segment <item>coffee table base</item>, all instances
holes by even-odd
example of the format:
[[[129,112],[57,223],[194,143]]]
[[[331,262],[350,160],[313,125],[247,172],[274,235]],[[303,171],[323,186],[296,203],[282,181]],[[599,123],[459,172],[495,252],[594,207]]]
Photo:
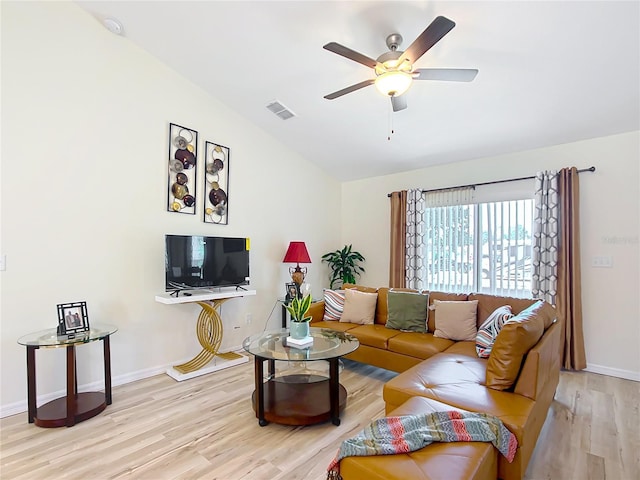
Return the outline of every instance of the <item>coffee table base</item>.
[[[310,379],[309,375],[291,375],[267,381],[264,385],[264,422],[260,422],[262,427],[269,422],[296,426],[316,424],[331,420],[336,425],[340,424],[340,418],[332,418],[330,403],[329,378],[312,375]],[[342,385],[338,385],[339,412],[343,411],[346,405],[347,394],[346,390]],[[252,396],[253,410],[257,411],[255,390]]]

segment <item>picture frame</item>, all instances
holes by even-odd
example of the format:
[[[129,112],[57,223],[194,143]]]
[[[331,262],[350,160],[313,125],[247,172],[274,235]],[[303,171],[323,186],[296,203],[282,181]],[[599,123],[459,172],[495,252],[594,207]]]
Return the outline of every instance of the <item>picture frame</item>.
[[[288,304],[295,298],[300,298],[300,291],[298,285],[294,282],[290,282],[292,283],[285,283],[286,291],[285,299],[285,303]]]
[[[177,124],[169,123],[168,165],[167,202],[167,212],[195,215],[196,211],[197,167],[197,156],[198,132],[192,129]]]
[[[223,145],[207,141],[205,141],[205,159],[204,188],[205,192],[204,199],[204,212],[203,222],[224,225],[228,225],[229,201],[229,177],[230,155],[230,148]]]
[[[65,335],[72,337],[78,334],[89,331],[90,329],[86,302],[82,301],[83,302],[77,302],[58,304],[57,306],[58,318],[58,335]]]

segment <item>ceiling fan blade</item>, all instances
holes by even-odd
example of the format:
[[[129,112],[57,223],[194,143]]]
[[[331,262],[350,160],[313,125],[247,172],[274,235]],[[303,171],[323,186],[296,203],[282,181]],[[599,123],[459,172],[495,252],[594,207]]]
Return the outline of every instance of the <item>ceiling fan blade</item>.
[[[375,60],[351,49],[335,42],[330,42],[322,47],[327,50],[364,65],[371,68],[375,68],[379,63]]]
[[[374,83],[375,79],[370,79],[364,81],[357,84],[352,85],[343,89],[324,96],[325,99],[331,100],[352,92],[370,85]]]
[[[413,74],[419,74],[413,78],[416,80],[436,80],[447,81],[470,82],[474,80],[478,72],[478,69],[451,69],[429,68],[422,69],[416,69]]]
[[[406,98],[403,94],[399,96],[390,96],[391,100],[392,106],[394,112],[400,111],[407,108],[407,103]]]
[[[413,64],[427,51],[448,33],[455,25],[455,23],[447,18],[439,15],[416,39],[404,52],[398,60],[398,64],[406,60]]]

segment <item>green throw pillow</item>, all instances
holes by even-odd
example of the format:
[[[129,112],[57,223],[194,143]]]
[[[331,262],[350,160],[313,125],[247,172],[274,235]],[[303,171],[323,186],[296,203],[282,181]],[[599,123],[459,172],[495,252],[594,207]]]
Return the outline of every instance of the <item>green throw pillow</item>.
[[[389,291],[387,299],[388,301],[388,317],[386,327],[399,330],[419,332],[423,333],[427,332],[426,320],[429,294],[422,294],[406,292],[399,292]]]

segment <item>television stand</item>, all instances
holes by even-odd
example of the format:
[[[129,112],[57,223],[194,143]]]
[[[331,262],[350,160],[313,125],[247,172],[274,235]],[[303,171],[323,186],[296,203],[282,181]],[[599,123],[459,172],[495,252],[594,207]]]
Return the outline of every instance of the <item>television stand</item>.
[[[173,296],[174,292],[168,292],[155,296],[155,301],[166,304],[197,303],[202,308],[196,326],[196,335],[203,350],[188,362],[169,368],[166,373],[177,381],[181,381],[247,362],[248,358],[234,352],[221,353],[219,350],[223,335],[223,326],[219,311],[221,305],[232,298],[256,295],[256,290],[241,290],[235,289],[221,289],[215,292],[204,290],[189,290],[190,296]]]

